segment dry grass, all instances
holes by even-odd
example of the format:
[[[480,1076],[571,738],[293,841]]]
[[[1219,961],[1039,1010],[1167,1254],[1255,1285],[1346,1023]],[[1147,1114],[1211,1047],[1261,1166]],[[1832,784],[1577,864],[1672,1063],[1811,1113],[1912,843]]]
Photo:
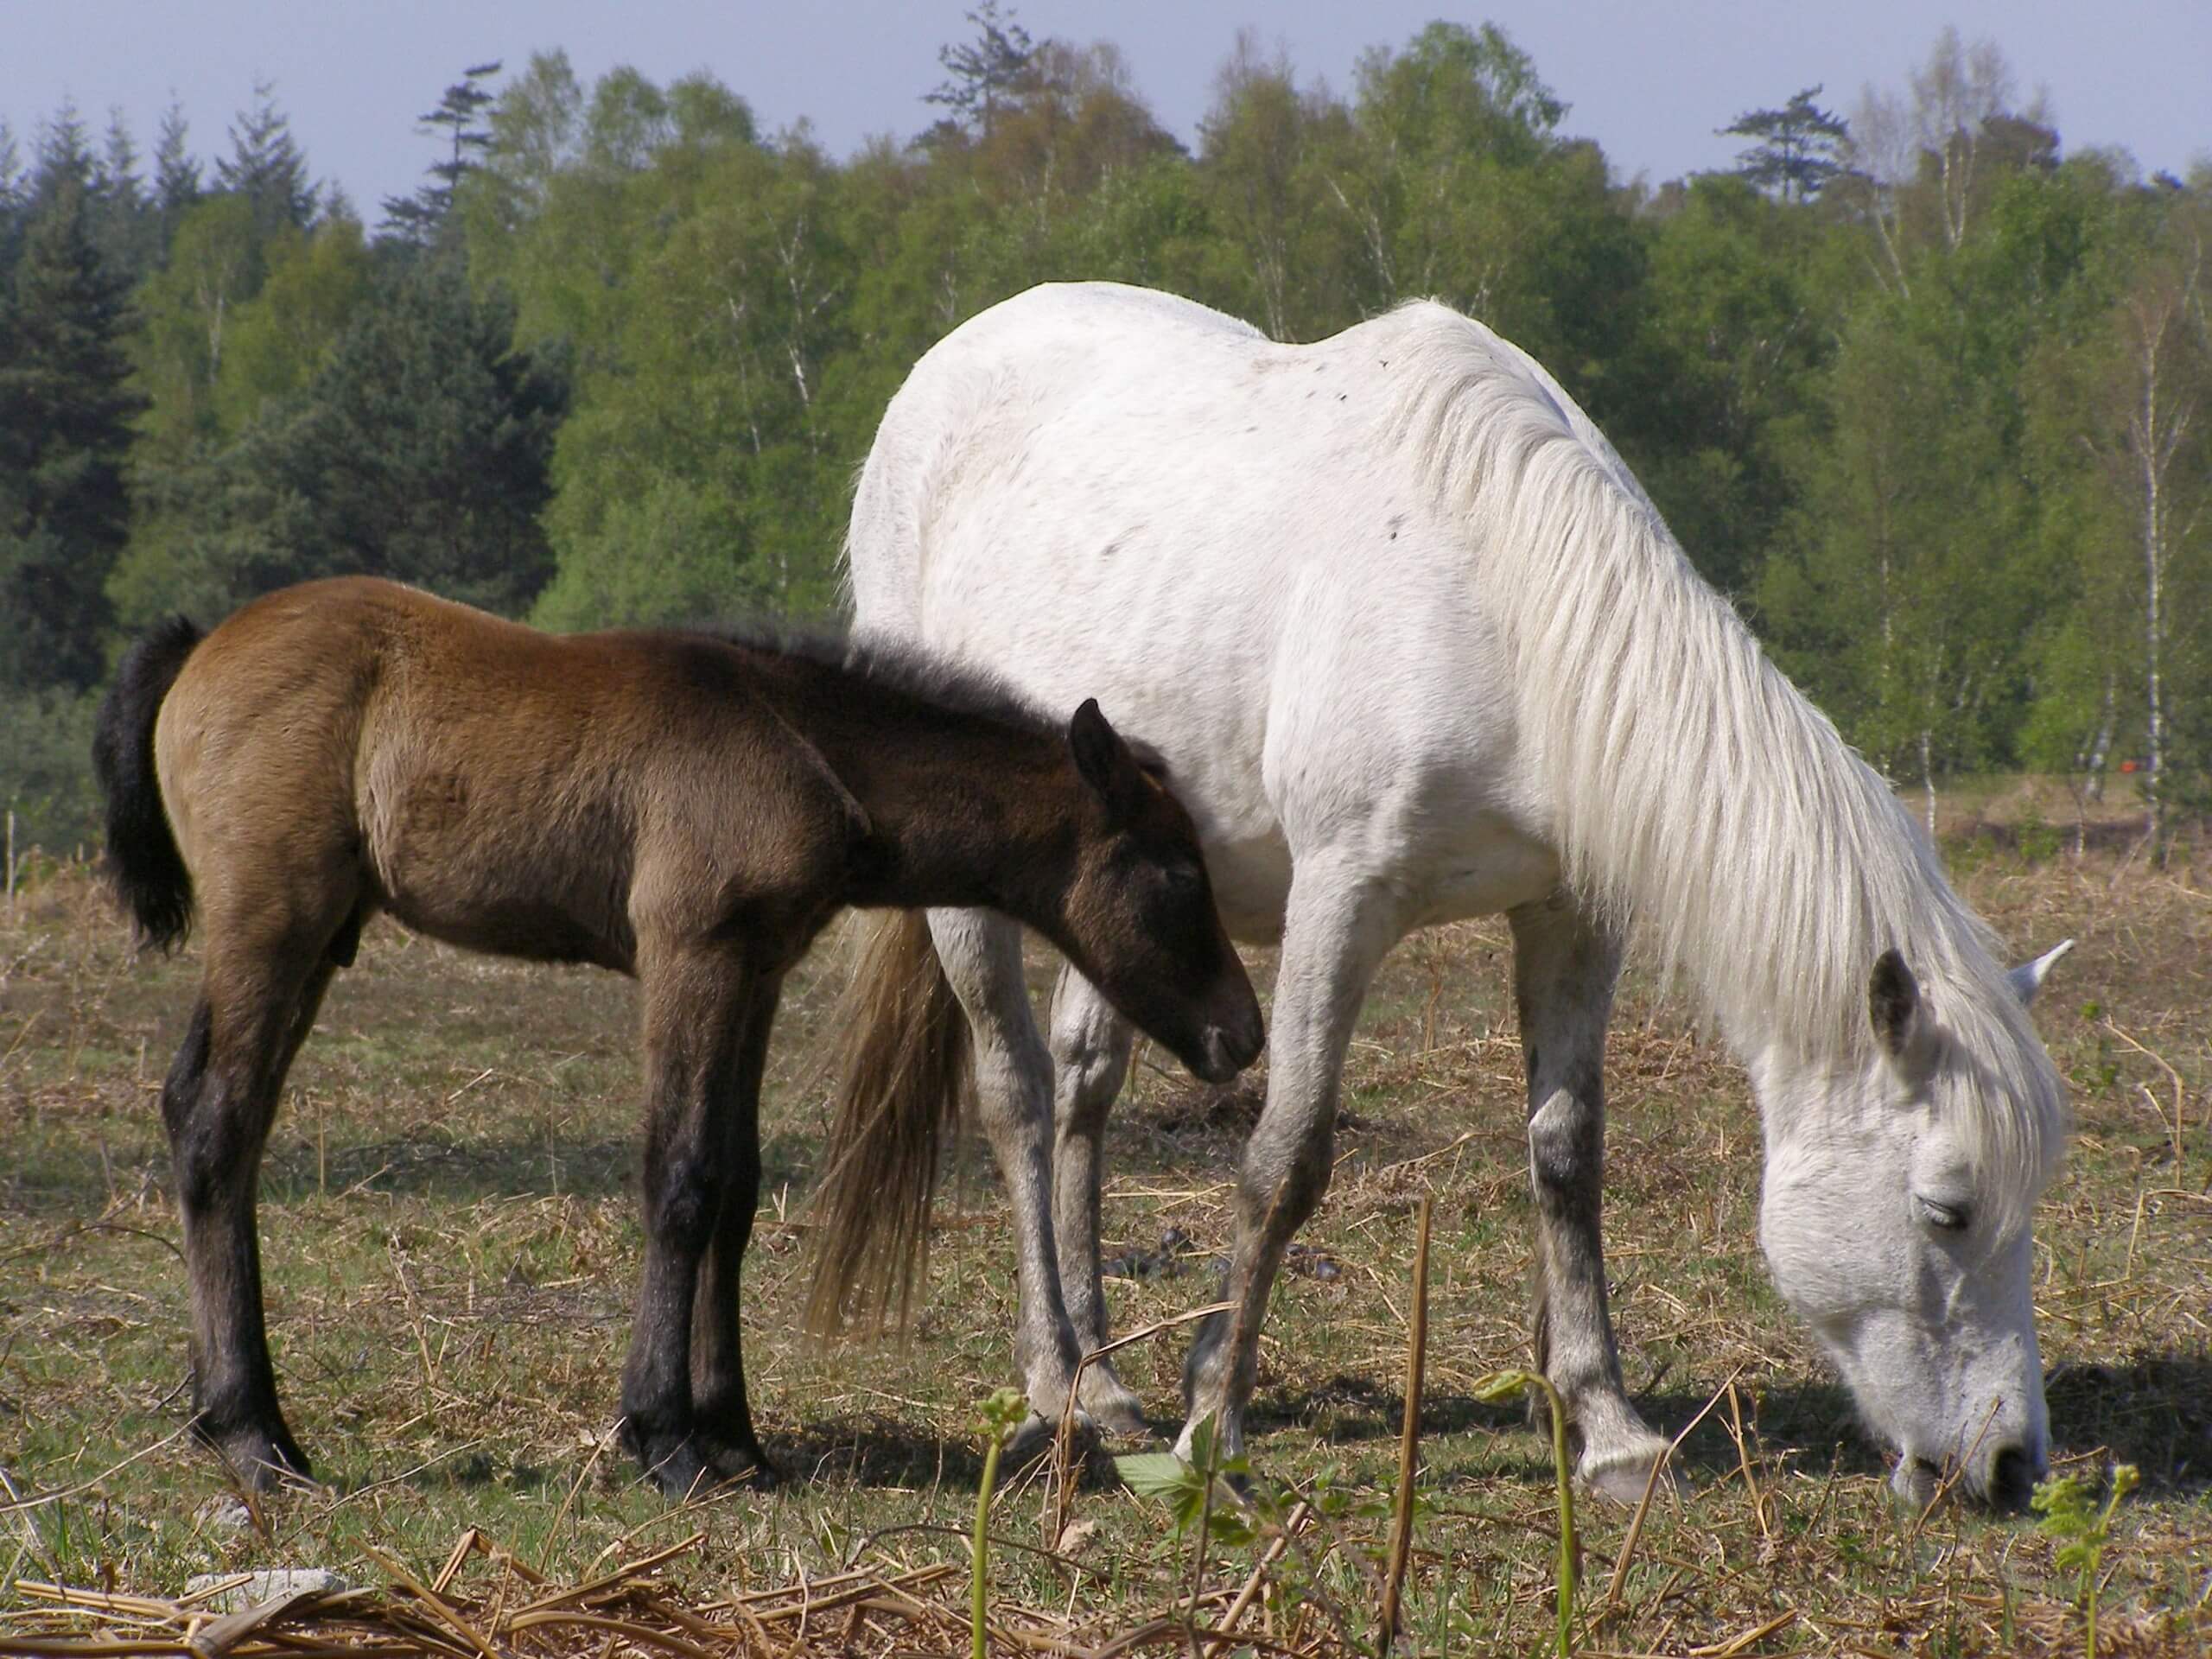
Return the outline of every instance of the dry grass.
[[[1010,1239],[982,1160],[972,1158],[944,1218],[925,1301],[905,1344],[823,1353],[804,1338],[805,1198],[819,1160],[821,1089],[809,1080],[827,986],[796,987],[776,1045],[766,1132],[767,1203],[745,1308],[756,1418],[794,1482],[772,1498],[734,1494],[671,1511],[639,1483],[610,1440],[635,1259],[633,997],[612,976],[503,965],[374,928],[302,1058],[270,1149],[263,1205],[272,1338],[293,1422],[328,1486],[245,1505],[184,1436],[183,1287],[154,1100],[181,1024],[194,964],[141,963],[82,874],[63,872],[0,912],[0,1649],[132,1627],[175,1643],[184,1625],[161,1611],[193,1573],[313,1565],[386,1589],[350,1613],[416,1624],[423,1649],[474,1651],[416,1592],[434,1592],[500,1651],[809,1652],[965,1652],[965,1545],[982,1465],[978,1402],[1009,1376]],[[1631,984],[1611,1048],[1608,1236],[1630,1382],[1656,1425],[1681,1431],[1691,1493],[1659,1501],[1632,1540],[1627,1514],[1586,1513],[1579,1651],[1683,1654],[2078,1652],[2082,1623],[2048,1541],[2024,1522],[1897,1513],[1844,1399],[1767,1286],[1752,1235],[1758,1135],[1740,1073],[1671,1003]],[[1311,1499],[1318,1518],[1273,1564],[1240,1624],[1256,1649],[1370,1643],[1395,1470],[1415,1211],[1435,1197],[1422,1466],[1405,1626],[1418,1652],[1535,1652],[1549,1642],[1554,1548],[1548,1449],[1520,1415],[1473,1400],[1476,1378],[1524,1360],[1529,1201],[1503,927],[1468,924],[1411,940],[1389,959],[1352,1052],[1334,1186],[1270,1313],[1253,1449],[1263,1477]],[[2200,1653],[2212,1639],[2212,883],[2106,853],[2027,863],[2001,834],[1980,835],[1961,862],[1969,894],[2020,951],[2077,936],[2039,1021],[2075,1093],[2071,1160],[2039,1216],[2038,1304],[2061,1468],[2141,1467],[2104,1560],[2100,1651]],[[993,1573],[995,1651],[1098,1650],[1121,1635],[1186,1652],[1192,1551],[1093,1459],[1061,1536],[1046,1472],[1020,1471],[995,1503]],[[1230,1226],[1226,1179],[1264,1083],[1214,1093],[1160,1067],[1142,1062],[1109,1148],[1109,1249],[1144,1276],[1115,1285],[1124,1331],[1208,1301]],[[531,1599],[651,1563],[603,1592],[612,1625],[490,1630]],[[1119,1357],[1163,1424],[1176,1411],[1180,1333]],[[1258,1547],[1213,1549],[1198,1571],[1200,1624],[1217,1618],[1253,1573]],[[130,1617],[41,1599],[34,1581],[147,1598]],[[256,1635],[269,1653],[339,1635],[334,1614]],[[850,1599],[782,1622],[798,1586]],[[435,1590],[455,1538],[492,1539]]]

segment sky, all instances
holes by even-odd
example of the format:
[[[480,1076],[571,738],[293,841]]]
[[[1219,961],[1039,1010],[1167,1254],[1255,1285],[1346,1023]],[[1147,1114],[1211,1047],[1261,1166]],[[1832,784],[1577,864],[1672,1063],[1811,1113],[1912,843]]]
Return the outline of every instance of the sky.
[[[495,58],[518,70],[533,52],[563,48],[585,83],[626,62],[659,83],[705,68],[745,98],[771,134],[806,118],[829,152],[843,157],[872,136],[912,137],[938,114],[919,99],[943,79],[937,48],[971,32],[962,15],[976,0],[664,0],[619,5],[580,0],[0,0],[0,110],[26,153],[40,123],[71,98],[97,137],[119,107],[142,150],[150,150],[162,110],[181,100],[200,157],[228,152],[227,127],[269,79],[316,177],[340,182],[372,225],[384,198],[412,190],[441,147],[414,127],[464,65]],[[1268,56],[1282,50],[1300,78],[1349,92],[1357,57],[1370,45],[1402,46],[1430,19],[1498,23],[1569,108],[1561,130],[1599,141],[1619,179],[1664,180],[1731,165],[1741,143],[1714,130],[1819,82],[1823,106],[1847,114],[1866,86],[1901,92],[1946,23],[2002,48],[2024,99],[2044,93],[2066,149],[2121,146],[2151,172],[2212,157],[2212,0],[1958,0],[1939,10],[1911,0],[1810,5],[1783,0],[1500,0],[1457,9],[1437,0],[1013,0],[1012,12],[1033,36],[1116,42],[1157,118],[1192,146],[1239,26],[1255,27]]]

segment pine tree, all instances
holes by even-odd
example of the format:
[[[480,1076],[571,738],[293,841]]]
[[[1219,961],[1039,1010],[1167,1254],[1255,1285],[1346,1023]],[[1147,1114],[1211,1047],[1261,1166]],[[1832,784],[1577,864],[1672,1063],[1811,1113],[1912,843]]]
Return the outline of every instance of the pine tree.
[[[922,99],[952,111],[954,121],[966,125],[987,139],[991,134],[998,111],[1025,82],[1034,51],[1029,33],[1014,18],[1011,8],[1002,16],[997,0],[985,0],[964,16],[978,31],[973,41],[941,47],[938,60],[951,77]]]
[[[1808,202],[1844,170],[1840,159],[1849,137],[1847,123],[1812,103],[1823,88],[1819,84],[1798,92],[1782,110],[1755,110],[1740,115],[1719,133],[1757,141],[1740,154],[1735,173],[1762,191],[1778,192],[1784,201]]]
[[[90,194],[81,181],[63,174],[30,226],[0,338],[0,684],[89,686],[104,671],[103,638],[109,614],[103,583],[129,531],[124,463],[141,400],[129,388],[130,365],[120,344],[128,324],[126,280],[103,262],[95,240]]]
[[[418,188],[411,196],[385,198],[384,230],[398,239],[426,248],[442,241],[460,181],[476,168],[493,143],[492,131],[480,119],[480,112],[498,100],[479,83],[500,73],[502,62],[494,60],[464,68],[461,80],[447,86],[438,107],[418,117],[417,131],[427,136],[448,135],[450,154],[428,168],[432,181]]]
[[[319,192],[308,179],[305,160],[289,130],[289,119],[276,105],[270,82],[256,81],[253,109],[241,112],[230,131],[233,149],[232,157],[216,162],[217,181],[222,189],[243,195],[253,207],[257,228],[264,238],[283,228],[305,228],[315,215]]]
[[[163,116],[156,146],[156,171],[152,192],[152,205],[159,218],[161,245],[165,250],[180,219],[203,194],[200,163],[188,150],[188,124],[180,104],[173,100]]]
[[[159,260],[159,224],[139,172],[140,155],[120,109],[112,109],[101,156],[95,168],[96,235],[104,257],[114,270],[134,281],[143,276]]]
[[[29,202],[29,181],[22,167],[18,146],[13,130],[4,118],[0,117],[0,296],[6,292],[20,245]]]

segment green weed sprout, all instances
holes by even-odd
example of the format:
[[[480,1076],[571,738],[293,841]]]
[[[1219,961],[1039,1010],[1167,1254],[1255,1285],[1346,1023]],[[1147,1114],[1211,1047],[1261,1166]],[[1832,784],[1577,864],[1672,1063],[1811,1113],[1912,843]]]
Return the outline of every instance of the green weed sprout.
[[[2038,1530],[2060,1541],[2054,1561],[2061,1569],[2079,1569],[2076,1603],[2085,1610],[2087,1659],[2095,1659],[2097,1649],[2096,1612],[2099,1574],[2103,1550],[2110,1539],[2112,1518],[2120,1503],[2139,1483],[2139,1471],[2133,1464],[2118,1464],[2113,1468],[2109,1494],[2101,1511],[2092,1488],[2075,1476],[2054,1477],[2037,1484],[2031,1506],[2044,1517],[2037,1523]]]
[[[982,1412],[986,1446],[972,1540],[971,1599],[972,1659],[986,1659],[987,1637],[988,1516],[1001,1452],[1006,1441],[1027,1416],[1027,1399],[1020,1390],[1001,1387],[983,1402]]]
[[[1579,1548],[1575,1527],[1570,1463],[1567,1447],[1567,1421],[1562,1401],[1548,1380],[1538,1373],[1505,1370],[1478,1379],[1471,1391],[1475,1399],[1488,1403],[1499,1403],[1520,1395],[1541,1393],[1549,1412],[1560,1534],[1554,1652],[1562,1659],[1571,1652],[1573,1613],[1577,1593]]]

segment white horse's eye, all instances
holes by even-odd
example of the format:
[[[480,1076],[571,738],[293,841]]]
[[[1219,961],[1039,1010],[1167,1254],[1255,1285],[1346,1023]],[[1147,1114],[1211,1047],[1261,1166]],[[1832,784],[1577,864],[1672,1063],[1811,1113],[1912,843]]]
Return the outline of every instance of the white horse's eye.
[[[1916,1201],[1925,1219],[1937,1230],[1948,1231],[1961,1231],[1967,1229],[1969,1220],[1968,1211],[1964,1205],[1943,1203],[1920,1197]]]

